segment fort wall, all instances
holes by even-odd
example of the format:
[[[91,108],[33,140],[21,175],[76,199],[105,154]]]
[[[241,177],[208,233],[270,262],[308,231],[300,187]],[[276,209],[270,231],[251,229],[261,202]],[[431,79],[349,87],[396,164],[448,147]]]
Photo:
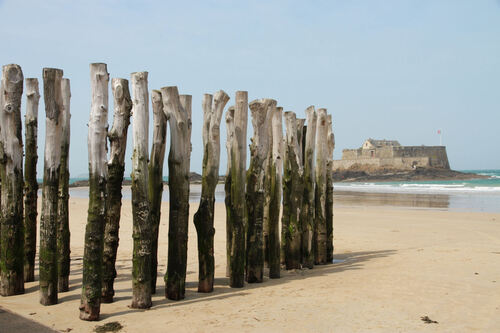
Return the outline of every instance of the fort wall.
[[[360,166],[366,165],[372,167],[404,169],[413,169],[417,167],[426,167],[450,169],[445,146],[388,146],[371,149],[343,149],[342,160],[335,160],[333,164],[333,170],[350,168],[355,165]]]

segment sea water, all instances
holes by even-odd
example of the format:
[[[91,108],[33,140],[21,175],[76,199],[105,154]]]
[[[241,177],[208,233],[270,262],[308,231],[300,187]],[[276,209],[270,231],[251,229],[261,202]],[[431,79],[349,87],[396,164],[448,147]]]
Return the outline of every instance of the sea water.
[[[475,193],[482,194],[500,194],[500,170],[466,170],[461,172],[480,174],[489,177],[484,179],[462,180],[444,180],[422,181],[381,182],[371,182],[335,183],[334,185],[336,190],[351,191],[376,192],[387,193],[415,193],[438,194],[447,194],[466,193],[471,194]]]
[[[428,202],[427,208],[440,208],[448,210],[494,212],[500,212],[500,170],[464,170],[461,172],[473,173],[483,175],[489,177],[483,179],[461,180],[406,181],[396,182],[334,183],[335,191],[345,193],[346,197],[353,193],[371,193],[373,198],[384,197],[386,201],[396,201],[397,206],[399,201],[416,201],[420,201],[422,207],[426,207],[425,202]]]

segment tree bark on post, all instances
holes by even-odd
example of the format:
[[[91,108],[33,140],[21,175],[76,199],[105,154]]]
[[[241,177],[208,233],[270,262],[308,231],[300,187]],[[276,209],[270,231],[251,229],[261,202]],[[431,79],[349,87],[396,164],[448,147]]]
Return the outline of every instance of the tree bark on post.
[[[151,266],[151,294],[156,293],[157,272],[158,260],[158,243],[161,207],[163,188],[163,172],[167,126],[167,119],[164,112],[161,91],[157,90],[153,90],[152,94],[153,116],[153,141],[149,166],[149,190],[150,212],[152,235],[152,247],[151,251],[152,255]]]
[[[57,236],[58,288],[58,292],[65,292],[69,290],[70,258],[70,241],[69,218],[69,208],[68,204],[69,198],[69,158],[70,136],[70,104],[71,92],[69,79],[63,78],[61,82],[63,108],[61,118],[62,125],[61,144],[61,157],[59,181],[58,204],[57,218],[58,232]]]
[[[148,152],[149,104],[148,89],[148,72],[137,72],[131,74],[133,104],[132,113],[133,120],[132,124],[133,136],[132,175],[132,184],[131,188],[132,196],[132,205],[133,225],[132,292],[133,290],[131,308],[137,308],[142,309],[151,307],[151,243],[152,239],[149,201],[148,194]]]
[[[231,197],[231,217],[230,222],[232,234],[231,236],[230,271],[230,287],[235,288],[240,288],[244,286],[245,274],[245,253],[246,241],[245,237],[246,221],[246,200],[245,196],[246,166],[247,147],[246,146],[248,113],[248,91],[237,91],[235,98],[234,125],[234,135],[231,146],[231,189],[230,193]]]
[[[39,274],[40,294],[40,303],[43,305],[50,305],[57,304],[58,300],[57,249],[57,229],[58,187],[60,170],[61,154],[62,121],[63,105],[61,86],[63,71],[59,69],[47,68],[43,68],[44,95],[46,118],[46,130],[44,160],[44,173],[42,191],[42,208],[40,222]]]
[[[0,221],[0,295],[7,296],[24,293],[24,249],[23,216],[23,148],[21,114],[21,105],[24,77],[20,66],[13,64],[3,66],[0,92],[1,96],[0,124],[0,178],[2,182],[1,186]]]
[[[170,200],[169,223],[168,255],[167,272],[165,276],[166,288],[166,297],[172,300],[179,300],[185,298],[185,284],[187,261],[188,222],[189,214],[189,191],[190,151],[191,147],[190,143],[191,113],[185,106],[190,107],[189,98],[179,96],[178,90],[176,86],[162,88],[161,90],[164,108],[165,113],[170,125],[171,145],[168,158],[169,172],[169,186]]]
[[[279,220],[281,204],[282,177],[283,165],[283,132],[282,119],[283,107],[277,107],[272,115],[271,128],[272,126],[272,151],[270,179],[270,195],[268,229],[268,248],[269,278],[280,278],[280,241]]]
[[[230,97],[222,90],[215,93],[212,106],[212,95],[206,94],[204,96],[202,104],[204,114],[203,129],[203,142],[204,148],[202,178],[202,190],[199,208],[194,217],[194,223],[197,231],[198,241],[199,277],[198,292],[212,292],[213,290],[215,263],[214,252],[214,217],[215,189],[218,182],[219,173],[220,151],[220,124],[224,108]]]
[[[224,187],[225,191],[226,224],[226,276],[230,278],[231,252],[232,237],[231,218],[232,214],[231,187],[231,178],[232,160],[231,156],[232,148],[232,144],[234,140],[234,117],[235,107],[230,105],[226,113],[226,139],[227,161],[227,168]]]
[[[104,229],[106,221],[106,208],[107,194],[106,189],[108,176],[107,155],[107,144],[108,89],[109,77],[106,64],[102,63],[94,63],[90,65],[91,83],[91,109],[89,122],[88,143],[89,169],[89,203],[88,216],[85,234],[83,265],[82,292],[80,310],[80,319],[92,321],[99,319],[101,297]]]
[[[106,189],[107,195],[107,206],[104,233],[103,268],[102,274],[103,278],[102,284],[101,299],[102,303],[109,303],[113,302],[114,290],[114,280],[116,277],[116,270],[115,265],[117,252],[119,241],[119,228],[122,200],[122,187],[125,165],[125,157],[127,138],[127,133],[130,122],[132,103],[129,90],[129,85],[128,80],[120,78],[112,78],[112,90],[114,98],[114,115],[112,127],[108,134],[110,145],[110,156],[107,164],[108,168],[108,180]]]
[[[284,259],[287,270],[300,268],[301,264],[300,252],[301,248],[300,217],[303,193],[303,171],[298,134],[299,133],[297,124],[301,125],[302,121],[297,121],[295,113],[291,112],[285,112],[286,132],[286,138],[284,164],[283,189],[282,239],[282,246],[284,254]]]
[[[327,254],[327,262],[332,264],[333,258],[334,247],[333,240],[333,154],[335,146],[335,142],[334,135],[332,127],[332,115],[327,115],[327,143],[328,147],[327,164],[326,168],[327,172],[326,193],[326,207],[325,211],[326,219],[327,243],[326,256]]]
[[[248,283],[263,283],[264,257],[263,220],[265,200],[264,187],[264,180],[266,176],[265,162],[268,155],[269,148],[269,133],[268,129],[270,125],[272,113],[276,107],[276,101],[271,99],[262,99],[252,101],[249,105],[251,112],[254,133],[250,147],[251,159],[249,169],[247,172],[247,215],[248,219],[247,238],[247,250],[246,277]]]
[[[314,106],[310,106],[306,110],[307,131],[306,132],[304,152],[304,192],[301,217],[302,235],[302,266],[312,269],[314,262],[313,240],[314,230],[314,214],[315,210],[314,199],[314,186],[315,182],[314,173],[314,158],[317,116]]]
[[[25,282],[30,282],[34,281],[34,273],[36,249],[37,225],[37,212],[38,184],[36,176],[36,167],[38,158],[37,151],[38,127],[38,109],[40,97],[38,79],[34,78],[26,78],[26,95],[27,99],[25,121],[25,165],[24,169],[25,175],[25,197],[24,201],[25,207],[24,228],[25,232],[24,241],[25,254],[24,265],[24,278]]]
[[[327,260],[327,238],[326,215],[326,200],[327,162],[327,116],[326,109],[320,108],[322,109],[318,109],[317,118],[316,149],[315,186],[315,264],[326,264]]]

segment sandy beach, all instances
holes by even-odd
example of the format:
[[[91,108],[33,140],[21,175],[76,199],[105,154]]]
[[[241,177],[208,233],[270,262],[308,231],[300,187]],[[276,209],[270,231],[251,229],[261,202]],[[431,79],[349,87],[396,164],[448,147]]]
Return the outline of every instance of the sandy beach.
[[[118,259],[115,303],[102,305],[100,322],[85,322],[78,319],[80,296],[84,231],[87,215],[88,199],[72,197],[70,201],[70,216],[72,261],[69,292],[59,294],[59,304],[47,307],[41,306],[38,301],[38,282],[27,283],[25,295],[0,298],[2,308],[58,331],[69,332],[92,332],[97,325],[117,321],[125,327],[120,332],[219,332],[223,331],[296,332],[500,332],[500,214],[372,205],[358,206],[343,205],[335,207],[335,264],[316,267],[312,270],[282,271],[282,279],[266,280],[261,284],[246,285],[243,289],[230,289],[225,274],[225,208],[223,203],[216,203],[216,272],[215,291],[210,294],[197,293],[197,256],[195,227],[190,223],[186,300],[176,302],[165,299],[163,277],[166,267],[167,247],[168,203],[163,203],[159,251],[159,287],[150,310],[144,311],[130,309],[131,295],[131,281],[132,221],[130,200],[123,201]],[[439,323],[424,323],[421,319],[424,315]],[[190,207],[192,217],[198,206],[193,202]]]

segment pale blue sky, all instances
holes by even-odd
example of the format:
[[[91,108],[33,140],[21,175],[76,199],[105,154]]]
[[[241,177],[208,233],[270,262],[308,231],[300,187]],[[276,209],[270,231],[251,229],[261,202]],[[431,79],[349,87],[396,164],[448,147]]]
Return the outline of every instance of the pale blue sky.
[[[335,158],[340,158],[342,149],[359,147],[366,137],[396,139],[404,145],[439,145],[438,129],[442,129],[451,165],[453,169],[500,168],[500,2],[496,0],[403,0],[265,1],[46,1],[0,0],[0,29],[1,33],[0,64],[16,63],[22,66],[25,77],[41,77],[42,67],[59,67],[71,79],[72,103],[70,169],[73,177],[87,172],[87,125],[90,107],[89,62],[107,62],[110,76],[129,78],[134,71],[149,71],[149,90],[176,84],[182,94],[193,94],[193,149],[191,169],[200,173],[202,157],[201,118],[201,95],[223,89],[233,98],[235,90],[248,90],[250,100],[265,97],[275,98],[282,107],[303,116],[306,106],[326,107],[333,115],[336,144]],[[40,105],[39,177],[43,167],[44,127],[43,98]],[[223,145],[220,174],[226,173],[226,153]],[[126,176],[130,173],[130,159],[127,158]],[[223,144],[225,140],[225,125],[221,129]],[[132,146],[129,134],[128,157]],[[249,135],[253,131],[249,122]]]

